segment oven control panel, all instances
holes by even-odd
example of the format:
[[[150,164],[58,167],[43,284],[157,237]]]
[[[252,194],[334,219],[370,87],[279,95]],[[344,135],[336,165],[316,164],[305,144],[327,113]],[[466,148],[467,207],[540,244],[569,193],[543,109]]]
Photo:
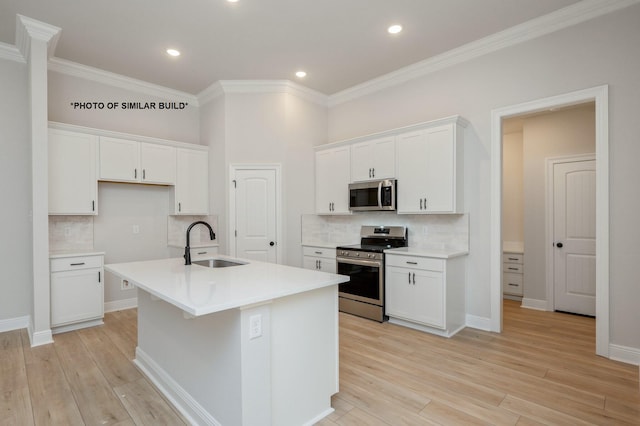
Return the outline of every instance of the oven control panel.
[[[382,260],[384,255],[383,253],[378,253],[361,251],[347,250],[337,249],[337,257],[348,258],[357,258],[375,260]]]

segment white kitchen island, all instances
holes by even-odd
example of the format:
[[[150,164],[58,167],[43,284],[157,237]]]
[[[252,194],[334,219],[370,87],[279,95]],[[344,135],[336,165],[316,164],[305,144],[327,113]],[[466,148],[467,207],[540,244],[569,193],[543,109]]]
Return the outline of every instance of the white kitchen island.
[[[213,268],[197,265],[185,266],[182,258],[105,265],[105,270],[131,282],[138,288],[138,341],[135,363],[182,413],[192,424],[231,425],[311,425],[332,412],[330,397],[338,391],[338,319],[337,284],[347,281],[348,277],[327,273],[254,261],[240,266]]]

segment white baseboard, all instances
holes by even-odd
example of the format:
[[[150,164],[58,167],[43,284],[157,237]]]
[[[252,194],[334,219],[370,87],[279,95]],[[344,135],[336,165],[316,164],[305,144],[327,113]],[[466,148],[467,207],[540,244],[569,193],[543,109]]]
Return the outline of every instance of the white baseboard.
[[[450,338],[456,334],[465,327],[465,324],[461,325],[457,328],[450,331],[440,329],[426,326],[408,321],[398,318],[390,317],[388,321],[389,323],[414,329],[420,331],[426,332],[437,335],[443,337]]]
[[[105,302],[104,307],[104,312],[111,312],[129,309],[138,307],[138,301],[137,296],[133,298]]]
[[[481,317],[469,314],[466,314],[465,320],[466,322],[466,326],[472,328],[487,331],[491,331],[491,322],[490,318]]]
[[[21,317],[11,318],[0,320],[0,333],[10,331],[28,328],[30,321],[30,316],[23,316]]]
[[[137,346],[136,353],[135,364],[185,418],[192,424],[218,426],[223,426],[208,412],[160,366],[141,349]]]
[[[50,329],[38,332],[34,332],[32,324],[30,320],[28,327],[27,326],[28,334],[30,339],[31,347],[34,347],[43,345],[53,343],[52,331]]]
[[[613,360],[622,362],[634,365],[640,365],[640,349],[613,344],[609,344],[609,358]]]
[[[531,309],[545,311],[547,310],[547,302],[546,300],[542,300],[527,298],[523,298],[521,307]]]

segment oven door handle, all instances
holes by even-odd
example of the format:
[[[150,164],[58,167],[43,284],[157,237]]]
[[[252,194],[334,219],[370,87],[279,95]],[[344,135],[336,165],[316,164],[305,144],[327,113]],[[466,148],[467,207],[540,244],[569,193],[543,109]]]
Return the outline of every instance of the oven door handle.
[[[384,262],[373,260],[356,259],[338,258],[336,263],[343,263],[345,264],[360,265],[378,267],[382,267]]]

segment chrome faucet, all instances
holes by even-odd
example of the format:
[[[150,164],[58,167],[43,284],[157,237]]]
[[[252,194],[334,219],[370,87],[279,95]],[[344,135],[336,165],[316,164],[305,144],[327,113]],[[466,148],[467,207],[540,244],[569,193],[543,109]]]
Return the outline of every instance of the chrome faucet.
[[[196,221],[189,226],[186,232],[186,240],[185,253],[183,257],[185,258],[185,265],[192,265],[190,251],[190,232],[192,228],[196,225],[201,224],[206,226],[209,230],[211,240],[215,240],[215,234],[211,226],[207,222],[201,221]]]

